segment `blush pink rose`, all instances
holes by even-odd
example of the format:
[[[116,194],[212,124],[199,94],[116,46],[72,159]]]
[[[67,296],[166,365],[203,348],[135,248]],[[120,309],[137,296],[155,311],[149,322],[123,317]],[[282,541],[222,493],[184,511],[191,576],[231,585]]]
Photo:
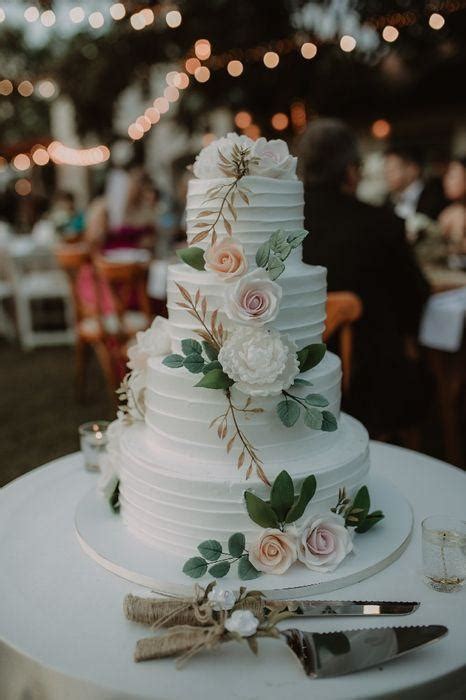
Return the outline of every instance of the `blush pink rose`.
[[[260,535],[256,541],[249,549],[249,557],[250,561],[257,570],[266,573],[279,575],[285,573],[288,569],[297,559],[297,547],[296,540],[292,533],[288,532],[283,532],[279,529],[267,528]]]
[[[245,273],[248,267],[246,257],[242,245],[233,238],[229,237],[218,241],[214,244],[208,247],[204,255],[206,269],[211,271],[224,278],[232,278],[237,277]]]
[[[342,517],[332,513],[324,515],[317,515],[310,518],[299,534],[298,557],[309,569],[324,572],[332,572],[353,549],[353,543],[349,532]]]
[[[225,312],[232,321],[248,325],[262,325],[275,319],[279,311],[279,306],[282,296],[282,289],[277,283],[272,281],[265,270],[258,269],[245,274],[232,288],[228,288],[225,293]]]

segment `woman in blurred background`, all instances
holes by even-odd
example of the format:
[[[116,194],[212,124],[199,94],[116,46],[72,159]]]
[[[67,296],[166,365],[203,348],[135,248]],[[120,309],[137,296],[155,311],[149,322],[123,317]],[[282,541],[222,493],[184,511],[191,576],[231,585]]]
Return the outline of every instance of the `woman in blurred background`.
[[[447,207],[443,209],[438,219],[441,231],[447,240],[451,242],[456,251],[466,254],[466,157],[451,160],[443,179],[443,184],[445,195],[450,202]]]

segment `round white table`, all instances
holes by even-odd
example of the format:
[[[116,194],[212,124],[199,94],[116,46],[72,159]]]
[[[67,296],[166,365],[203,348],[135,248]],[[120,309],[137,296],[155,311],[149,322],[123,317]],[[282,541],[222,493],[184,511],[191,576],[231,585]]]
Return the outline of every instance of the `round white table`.
[[[466,698],[466,593],[439,594],[426,587],[421,578],[420,521],[429,514],[442,513],[464,516],[466,475],[458,469],[411,451],[372,442],[372,468],[397,484],[411,501],[415,514],[414,536],[406,551],[396,563],[369,579],[332,594],[337,599],[420,600],[421,608],[408,618],[388,618],[300,620],[301,627],[318,631],[384,626],[441,623],[450,627],[447,638],[374,669],[334,679],[309,680],[284,646],[273,640],[260,640],[259,658],[253,657],[246,645],[228,644],[217,651],[194,658],[182,671],[176,671],[172,660],[135,664],[132,657],[136,640],[149,634],[148,628],[126,621],[121,610],[125,594],[139,589],[103,569],[80,551],[73,524],[76,503],[95,483],[95,475],[84,472],[81,454],[70,455],[36,470],[0,489],[0,700],[179,700],[184,697],[206,700],[221,698],[282,700],[287,697],[320,700],[349,700],[376,698],[458,700]]]

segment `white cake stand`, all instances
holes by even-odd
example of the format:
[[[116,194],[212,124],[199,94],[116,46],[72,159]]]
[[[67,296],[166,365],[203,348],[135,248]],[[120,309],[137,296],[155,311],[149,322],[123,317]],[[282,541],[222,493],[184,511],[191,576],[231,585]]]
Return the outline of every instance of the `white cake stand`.
[[[355,535],[355,551],[332,573],[322,574],[310,571],[301,564],[293,565],[288,572],[280,576],[264,575],[248,584],[259,589],[270,598],[282,599],[327,592],[356,583],[377,573],[399,558],[409,542],[413,525],[412,509],[406,498],[386,479],[378,476],[371,476],[368,482],[373,508],[382,510],[386,517],[370,531],[361,535]],[[161,551],[138,539],[132,534],[119,515],[114,513],[100,494],[93,489],[78,504],[75,521],[77,537],[84,552],[106,569],[127,580],[149,588],[160,594],[172,596],[188,596],[192,593],[194,580],[183,574],[182,567],[186,559]],[[235,566],[223,580],[222,584],[235,590],[249,583],[240,580],[235,574]],[[208,575],[195,581],[205,586],[212,578]]]

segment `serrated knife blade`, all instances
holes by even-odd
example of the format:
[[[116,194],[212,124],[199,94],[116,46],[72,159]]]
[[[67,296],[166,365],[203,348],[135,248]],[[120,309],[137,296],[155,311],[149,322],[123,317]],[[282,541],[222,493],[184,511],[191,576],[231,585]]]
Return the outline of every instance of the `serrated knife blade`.
[[[323,678],[344,675],[382,664],[410,651],[441,638],[449,632],[444,625],[430,625],[428,626],[392,627],[369,629],[361,629],[327,633],[311,633],[296,629],[281,630],[288,646],[297,657],[306,673],[310,678]]]
[[[267,601],[263,604],[273,610],[282,609],[289,612],[291,617],[312,617],[335,616],[375,616],[398,615],[407,615],[412,613],[419,608],[419,602],[371,601],[332,601],[308,600],[302,601],[298,600],[296,601]]]

